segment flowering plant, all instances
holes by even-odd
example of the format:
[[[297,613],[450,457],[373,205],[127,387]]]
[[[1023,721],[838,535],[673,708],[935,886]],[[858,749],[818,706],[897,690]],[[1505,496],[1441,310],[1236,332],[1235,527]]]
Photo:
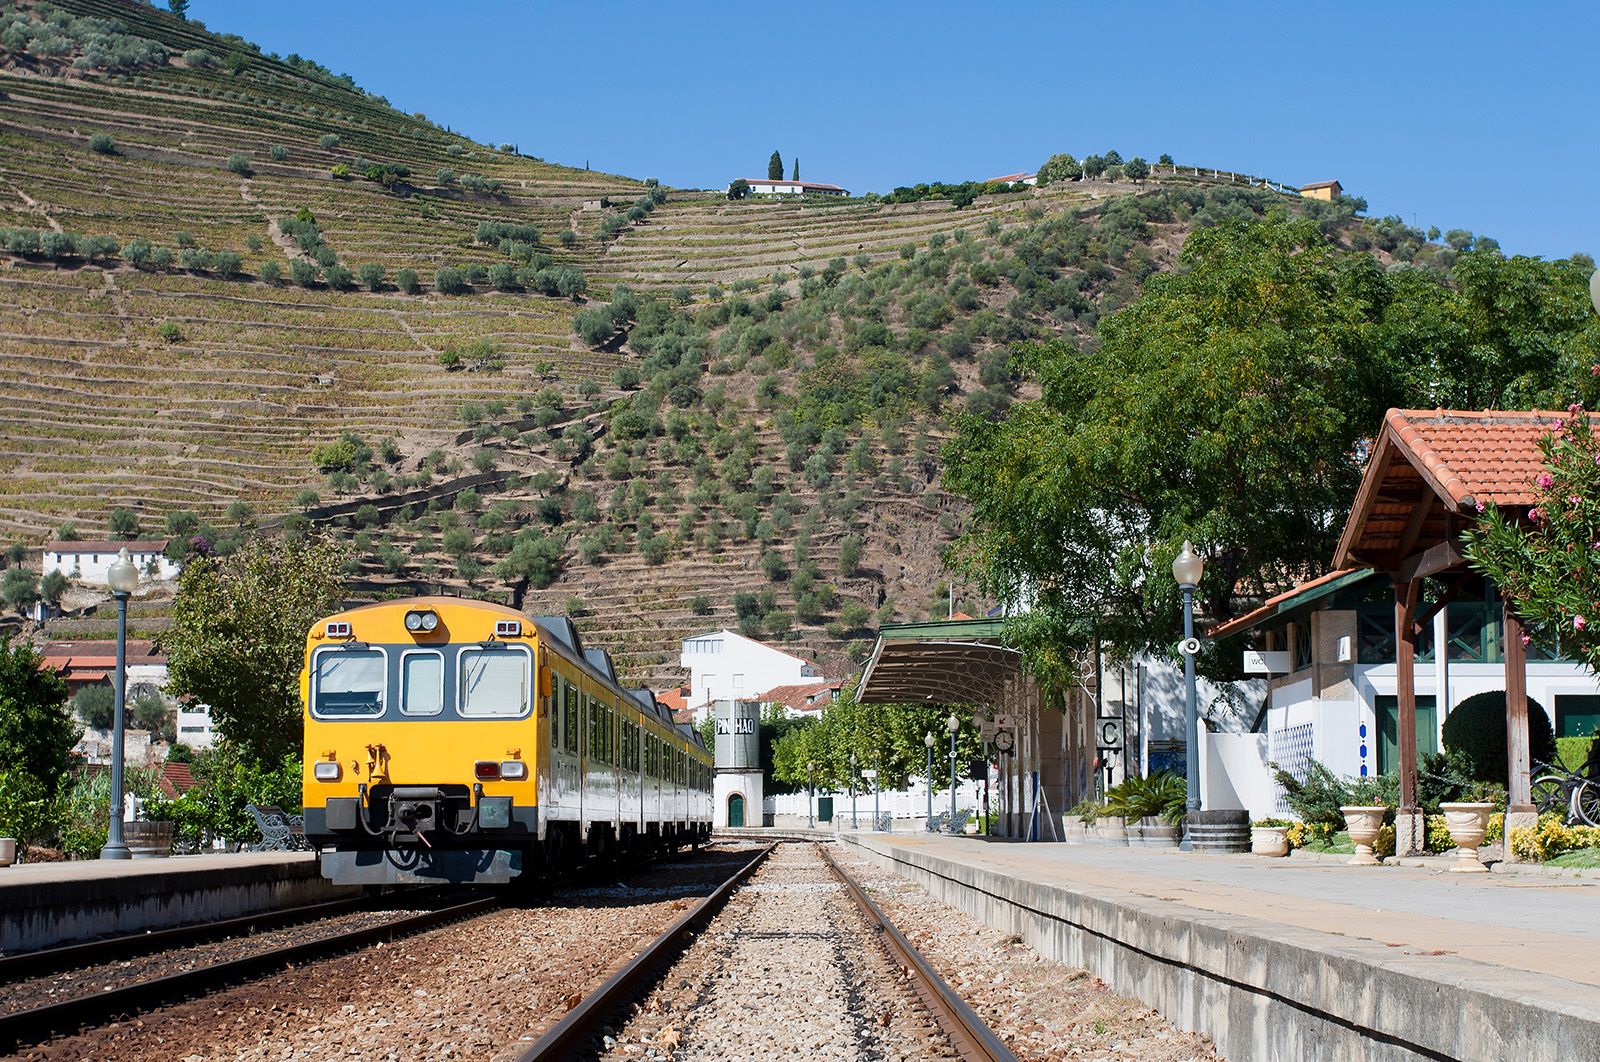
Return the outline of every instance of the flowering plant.
[[[1528,510],[1525,520],[1492,504],[1483,506],[1476,526],[1463,532],[1464,551],[1473,565],[1496,583],[1505,599],[1530,628],[1558,637],[1563,654],[1600,670],[1600,585],[1600,444],[1582,404],[1573,404],[1564,419],[1554,421],[1539,442],[1545,468],[1533,481],[1537,503]]]

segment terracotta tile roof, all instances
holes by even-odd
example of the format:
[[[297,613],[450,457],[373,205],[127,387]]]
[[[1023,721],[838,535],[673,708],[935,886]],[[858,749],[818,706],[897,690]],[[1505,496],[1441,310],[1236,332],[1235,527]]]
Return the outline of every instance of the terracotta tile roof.
[[[841,186],[829,183],[783,179],[761,178],[740,178],[750,185],[774,185],[797,186],[804,188],[833,191],[847,191]]]
[[[673,719],[675,724],[682,724],[693,725],[695,721],[693,709],[675,709],[672,714]]]
[[[1342,567],[1367,563],[1379,554],[1390,553],[1400,557],[1448,537],[1450,522],[1460,517],[1474,518],[1482,504],[1514,509],[1531,507],[1536,499],[1535,479],[1544,465],[1538,442],[1567,415],[1549,411],[1468,411],[1440,410],[1390,410],[1378,435],[1333,562]]]
[[[1368,568],[1342,568],[1290,588],[1265,600],[1255,609],[1209,629],[1207,636],[1213,639],[1221,638],[1253,627],[1277,614],[1289,602],[1301,603],[1298,599],[1310,596],[1311,601],[1321,595],[1317,592],[1336,588],[1335,584],[1342,584],[1351,576],[1371,574]]]
[[[43,666],[55,669],[67,669],[75,674],[83,669],[106,669],[115,667],[115,641],[103,640],[47,643],[41,651]],[[127,665],[165,664],[168,660],[167,654],[154,648],[150,640],[127,639],[125,659]]]
[[[1035,174],[1031,172],[1019,172],[986,179],[985,183],[1013,183],[1017,181],[1035,177]]]
[[[690,687],[681,687],[655,693],[656,700],[675,713],[687,707],[687,698],[690,691]]]
[[[779,705],[798,711],[819,710],[824,704],[829,703],[841,688],[842,682],[835,680],[824,680],[819,682],[784,685],[775,687],[752,699],[762,703]]]
[[[1299,186],[1299,191],[1305,191],[1326,188],[1341,188],[1342,186],[1338,180],[1327,180]]]
[[[183,794],[197,785],[188,764],[168,761],[162,765],[161,774],[158,780],[158,785],[164,795],[169,799],[176,799]]]

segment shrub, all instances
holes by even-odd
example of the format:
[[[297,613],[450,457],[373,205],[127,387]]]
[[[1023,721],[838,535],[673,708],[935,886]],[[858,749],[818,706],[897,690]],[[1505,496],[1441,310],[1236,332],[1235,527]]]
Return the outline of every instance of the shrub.
[[[376,292],[382,289],[385,277],[385,269],[378,263],[366,263],[359,266],[358,273],[362,284],[371,291]]]
[[[434,286],[435,290],[445,294],[459,294],[468,293],[472,290],[462,270],[458,268],[446,266],[437,270],[434,279]]]
[[[117,146],[114,138],[104,132],[91,135],[89,142],[90,149],[95,152],[106,155],[117,155]]]
[[[409,294],[416,294],[422,289],[416,271],[410,268],[401,268],[395,275],[396,286],[403,292]]]
[[[1506,784],[1508,779],[1506,720],[1506,700],[1504,691],[1487,691],[1468,698],[1455,707],[1446,718],[1442,730],[1445,749],[1462,757],[1463,766],[1474,780]],[[1552,727],[1545,709],[1530,698],[1528,702],[1529,744],[1533,760],[1549,763],[1555,758],[1556,750]]]
[[[703,594],[697,594],[692,597],[690,601],[690,609],[696,615],[704,616],[710,614],[711,610],[711,603],[709,598]]]
[[[330,173],[335,179],[346,180],[351,176],[351,171],[350,167],[344,164],[336,164],[331,168]]]
[[[1180,824],[1186,812],[1186,783],[1183,778],[1169,772],[1161,771],[1144,778],[1130,778],[1109,789],[1106,794],[1107,809],[1110,814],[1122,816],[1131,821],[1143,818],[1162,818],[1171,825]]]
[[[316,266],[308,260],[298,258],[290,260],[289,269],[291,280],[299,286],[309,288],[316,282],[319,272]]]
[[[203,48],[196,48],[185,51],[182,56],[185,66],[198,69],[209,68],[215,65],[215,60],[211,53]]]
[[[319,142],[320,146],[327,151],[339,147],[341,140],[337,134],[329,133],[320,137]]]
[[[329,285],[339,290],[347,290],[353,286],[353,279],[352,270],[336,262],[327,265],[323,271],[325,279]]]
[[[1567,826],[1561,812],[1547,812],[1541,816],[1535,826],[1517,828],[1511,832],[1510,847],[1513,853],[1525,860],[1543,861],[1567,852],[1585,848],[1600,848],[1600,827]]]
[[[175,322],[165,321],[157,329],[157,335],[166,342],[173,343],[181,341],[184,337],[182,330]]]
[[[1556,762],[1574,772],[1583,770],[1590,756],[1600,751],[1596,749],[1596,738],[1592,736],[1556,737]]]
[[[285,161],[288,156],[288,151],[286,147],[282,145],[272,145],[269,149],[269,157],[274,161]]]
[[[241,153],[235,153],[228,156],[226,163],[227,169],[238,175],[249,176],[252,172],[249,158]]]
[[[212,265],[216,272],[225,277],[234,277],[242,270],[242,257],[239,253],[232,251],[221,251],[214,254],[212,261]]]
[[[578,238],[576,233],[570,229],[564,229],[558,235],[558,239],[562,246],[570,249],[576,245]]]

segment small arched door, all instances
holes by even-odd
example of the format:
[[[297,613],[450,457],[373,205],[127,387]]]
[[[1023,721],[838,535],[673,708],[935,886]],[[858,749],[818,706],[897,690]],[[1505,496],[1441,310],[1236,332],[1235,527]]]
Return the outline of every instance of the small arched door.
[[[744,797],[738,793],[729,794],[727,805],[727,823],[730,828],[739,828],[744,826]]]

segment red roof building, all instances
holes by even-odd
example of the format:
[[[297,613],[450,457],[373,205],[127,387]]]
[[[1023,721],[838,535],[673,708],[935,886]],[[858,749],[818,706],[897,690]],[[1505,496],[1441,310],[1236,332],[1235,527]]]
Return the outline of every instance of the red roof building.
[[[837,697],[843,683],[837,680],[823,680],[818,682],[784,685],[775,687],[752,699],[767,705],[782,707],[788,716],[798,716],[820,711]]]
[[[95,641],[50,642],[42,650],[42,667],[59,671],[73,692],[85,685],[108,681],[115,668],[115,642],[111,640]],[[129,639],[126,643],[125,665],[129,668],[157,667],[164,668],[168,661],[167,654],[156,649],[150,640]]]

